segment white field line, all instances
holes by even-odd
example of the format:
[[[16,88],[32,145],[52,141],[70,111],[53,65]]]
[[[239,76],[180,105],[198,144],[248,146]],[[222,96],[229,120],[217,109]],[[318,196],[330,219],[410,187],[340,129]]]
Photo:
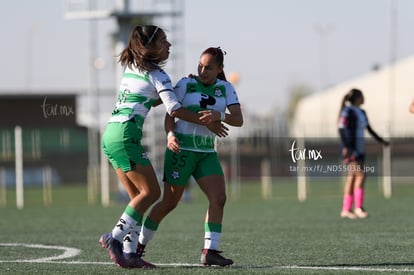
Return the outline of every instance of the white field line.
[[[0,246],[17,247],[62,250],[62,254],[56,256],[29,260],[22,259],[10,260],[0,260],[0,263],[42,263],[57,264],[80,265],[110,265],[115,263],[109,261],[105,262],[79,261],[63,261],[61,260],[74,257],[80,254],[81,250],[74,248],[62,246],[45,245],[37,244],[11,243],[0,243]],[[227,268],[238,269],[245,269],[258,270],[275,269],[273,270],[282,269],[313,270],[348,271],[386,272],[414,272],[414,268],[388,268],[372,267],[350,266],[310,266],[286,265],[277,266],[279,265],[257,266],[239,266],[235,265]],[[172,267],[193,267],[208,268],[200,264],[182,263],[153,263],[157,266]]]
[[[63,253],[57,256],[42,258],[34,260],[20,260],[23,261],[29,261],[44,262],[56,260],[60,260],[74,257],[80,254],[80,250],[75,248],[60,246],[46,245],[36,244],[14,243],[0,243],[0,246],[17,247],[35,248],[44,249],[61,250],[64,252]]]
[[[379,272],[402,272],[413,273],[414,269],[408,268],[402,268],[398,269],[394,268],[373,268],[369,267],[349,266],[345,267],[341,266],[300,266],[294,265],[276,266],[238,266],[236,265],[231,267],[225,267],[227,268],[234,269],[265,270],[273,269],[274,270],[290,269],[305,270],[313,270],[336,271],[356,271]],[[113,262],[99,262],[77,261],[60,261],[26,260],[0,260],[0,263],[42,263],[57,264],[80,265],[113,265]],[[201,264],[179,263],[152,263],[157,266],[162,267],[178,267],[213,268],[220,268],[218,267],[205,267]]]
[[[399,269],[395,268],[376,268],[372,267],[350,266],[305,266],[289,265],[287,266],[274,266],[274,268],[283,269],[300,269],[315,270],[319,270],[340,271],[359,271],[378,272],[414,272],[414,268],[403,268]]]

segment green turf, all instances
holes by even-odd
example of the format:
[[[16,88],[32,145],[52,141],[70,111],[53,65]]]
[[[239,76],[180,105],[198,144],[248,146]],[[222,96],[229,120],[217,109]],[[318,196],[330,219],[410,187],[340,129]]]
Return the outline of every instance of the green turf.
[[[383,271],[387,273],[398,273],[404,271],[414,271],[414,232],[413,205],[414,185],[394,185],[392,199],[383,199],[375,179],[368,183],[366,205],[371,215],[367,220],[343,220],[339,218],[341,202],[341,182],[324,180],[310,183],[309,198],[304,202],[297,202],[295,182],[282,182],[273,183],[273,198],[267,201],[260,198],[260,185],[251,183],[242,184],[239,199],[229,197],[226,208],[220,249],[224,250],[224,255],[232,258],[236,264],[229,268],[209,268],[194,266],[160,266],[155,270],[123,270],[111,263],[107,254],[97,243],[100,234],[110,231],[125,206],[114,202],[109,208],[87,205],[86,188],[79,186],[74,188],[58,187],[53,190],[53,206],[43,207],[41,189],[28,189],[25,193],[25,209],[19,210],[14,207],[14,190],[8,190],[7,206],[0,208],[0,243],[23,243],[73,247],[81,250],[80,256],[56,261],[58,263],[18,262],[59,255],[59,251],[34,248],[0,246],[0,274],[202,274],[373,274]],[[147,248],[145,259],[160,264],[177,263],[198,264],[203,239],[203,221],[207,202],[195,185],[192,189],[192,203],[183,203],[161,223],[158,233]]]

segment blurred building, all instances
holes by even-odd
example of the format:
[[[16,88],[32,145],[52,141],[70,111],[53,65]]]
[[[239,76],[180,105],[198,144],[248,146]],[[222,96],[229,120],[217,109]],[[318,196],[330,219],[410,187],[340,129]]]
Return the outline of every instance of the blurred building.
[[[366,74],[333,86],[325,90],[315,93],[304,98],[300,101],[297,107],[293,124],[291,129],[291,135],[299,137],[338,137],[337,126],[337,120],[340,109],[340,105],[343,98],[348,91],[353,88],[358,88],[363,92],[365,99],[365,103],[361,106],[367,113],[371,125],[380,135],[391,137],[401,137],[414,136],[414,127],[408,127],[414,123],[414,116],[407,111],[410,103],[414,97],[414,84],[412,73],[414,70],[414,55],[398,62],[391,66],[376,69]]]
[[[366,112],[371,126],[378,134],[391,142],[391,155],[390,159],[392,175],[400,178],[407,177],[411,180],[414,175],[412,171],[412,164],[414,160],[414,115],[408,112],[410,104],[414,98],[414,83],[412,75],[414,68],[414,56],[410,56],[388,67],[378,68],[366,74],[333,86],[327,89],[303,98],[297,106],[293,124],[290,129],[291,136],[297,138],[303,138],[309,147],[309,143],[313,143],[320,148],[323,144],[324,159],[333,164],[340,154],[340,142],[337,122],[342,101],[346,93],[353,88],[359,89],[363,92],[365,101],[362,107]],[[381,146],[367,132],[367,164],[377,167],[378,175],[386,175],[383,165],[383,160],[387,158]]]
[[[24,173],[24,181],[26,185],[41,185],[43,180],[43,172],[46,167],[50,169],[53,183],[57,184],[65,182],[76,183],[84,182],[86,178],[86,169],[88,152],[87,143],[87,128],[77,125],[76,116],[77,110],[76,95],[72,93],[29,93],[15,91],[13,92],[0,92],[0,169],[7,186],[15,183],[15,127],[20,126],[22,130]]]

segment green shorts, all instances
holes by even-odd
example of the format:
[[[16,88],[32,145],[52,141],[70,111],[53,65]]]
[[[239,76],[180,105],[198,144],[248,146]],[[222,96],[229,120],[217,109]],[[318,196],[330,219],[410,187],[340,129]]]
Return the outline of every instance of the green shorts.
[[[111,123],[108,123],[102,138],[102,147],[105,154],[115,169],[121,168],[125,172],[127,172],[135,169],[136,164],[144,166],[152,165],[141,144],[142,133],[141,129],[137,127],[136,123],[133,120],[122,123],[115,122]]]
[[[182,150],[177,155],[170,150],[168,148],[165,153],[164,166],[164,181],[168,182],[169,184],[181,186],[185,186],[192,175],[196,180],[202,177],[212,175],[223,175],[223,171],[216,152],[209,153],[188,151],[186,150]]]

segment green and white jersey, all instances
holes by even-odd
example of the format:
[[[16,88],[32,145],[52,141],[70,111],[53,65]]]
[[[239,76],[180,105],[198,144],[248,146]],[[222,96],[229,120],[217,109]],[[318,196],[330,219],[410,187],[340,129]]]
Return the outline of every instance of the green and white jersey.
[[[214,85],[206,86],[194,78],[189,78],[185,77],[180,80],[174,88],[175,93],[182,106],[196,113],[202,110],[213,110],[221,112],[225,112],[227,107],[235,104],[239,104],[238,98],[235,89],[229,82],[218,79]],[[182,120],[177,118],[174,132],[178,140],[179,140],[181,149],[199,152],[214,152],[214,144],[216,135],[209,130],[206,126],[200,125]]]
[[[134,68],[133,69],[126,67],[122,78],[117,100],[116,105],[108,122],[118,122],[122,123],[134,118],[139,121],[136,121],[141,127],[149,111],[157,99],[161,98],[168,113],[169,113],[181,107],[174,93],[170,77],[161,69],[148,72],[142,72]]]

